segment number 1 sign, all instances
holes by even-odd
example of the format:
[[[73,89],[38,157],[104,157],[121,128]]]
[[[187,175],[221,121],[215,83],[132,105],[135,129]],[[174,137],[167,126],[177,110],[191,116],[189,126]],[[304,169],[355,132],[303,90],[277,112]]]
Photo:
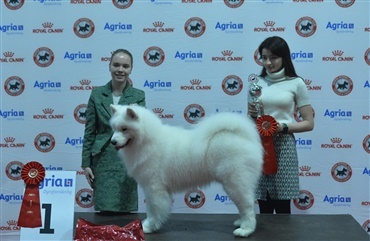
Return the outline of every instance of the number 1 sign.
[[[75,195],[76,173],[75,171],[47,171],[44,180],[40,183],[39,187],[41,207],[42,223],[42,227],[38,228],[21,228],[20,237],[20,241],[50,241],[54,240],[63,241],[71,241],[73,236],[74,210]]]

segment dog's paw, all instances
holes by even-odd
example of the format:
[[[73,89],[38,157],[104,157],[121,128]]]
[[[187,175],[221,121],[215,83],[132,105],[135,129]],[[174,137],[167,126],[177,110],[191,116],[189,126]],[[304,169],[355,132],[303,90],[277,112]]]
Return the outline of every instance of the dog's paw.
[[[240,227],[242,222],[242,221],[243,220],[239,219],[237,220],[233,223],[235,227]]]
[[[233,233],[235,236],[242,237],[247,237],[254,232],[254,229],[248,228],[238,228],[234,230]]]
[[[145,233],[153,233],[157,231],[161,228],[161,225],[159,223],[153,222],[153,219],[147,219],[149,218],[145,219],[142,223],[143,231]]]
[[[146,219],[142,222],[143,232],[146,233],[153,233],[153,231],[151,227],[151,225],[148,219]]]

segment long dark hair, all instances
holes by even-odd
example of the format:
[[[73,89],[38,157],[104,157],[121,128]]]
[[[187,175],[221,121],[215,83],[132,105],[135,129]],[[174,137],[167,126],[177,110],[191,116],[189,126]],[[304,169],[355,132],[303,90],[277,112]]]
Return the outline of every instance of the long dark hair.
[[[110,65],[113,58],[116,54],[120,53],[124,53],[128,55],[129,55],[129,56],[131,59],[131,67],[133,67],[133,57],[131,53],[132,52],[127,51],[129,50],[123,49],[118,49],[114,51],[111,56],[109,65]]]
[[[259,54],[261,59],[262,55],[262,50],[265,49],[269,50],[275,55],[279,57],[282,57],[283,63],[283,68],[285,68],[285,75],[289,77],[298,77],[291,59],[291,55],[289,47],[287,43],[283,38],[277,36],[273,36],[264,40],[260,45],[258,49]],[[261,75],[264,78],[267,74],[265,67],[262,68]]]

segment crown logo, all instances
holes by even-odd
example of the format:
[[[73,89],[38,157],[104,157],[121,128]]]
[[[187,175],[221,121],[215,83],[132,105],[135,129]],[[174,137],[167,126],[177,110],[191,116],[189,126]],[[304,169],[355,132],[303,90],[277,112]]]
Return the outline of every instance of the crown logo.
[[[152,109],[155,114],[159,114],[163,113],[164,109],[162,108],[155,108],[153,109]]]
[[[164,23],[159,21],[153,23],[154,27],[163,27]]]
[[[8,52],[4,52],[3,54],[6,58],[10,57],[13,57],[14,55],[14,53],[10,51],[6,51]]]
[[[88,85],[92,82],[90,80],[84,79],[80,81],[79,81],[81,85]]]
[[[343,140],[341,138],[335,137],[336,138],[331,138],[332,143],[339,143]]]
[[[306,166],[301,166],[300,169],[302,172],[308,172],[311,168],[312,167]]]
[[[8,143],[12,143],[16,140],[15,139],[14,137],[8,137],[4,138],[5,142]]]
[[[48,22],[46,22],[41,25],[45,28],[52,28],[53,24],[54,23]]]
[[[264,23],[265,27],[273,27],[275,24],[275,22],[273,21],[265,21]]]
[[[313,82],[311,80],[305,79],[304,80],[304,81],[306,85],[309,85]]]
[[[233,52],[229,50],[225,50],[221,52],[223,56],[230,56],[234,53]]]
[[[15,220],[10,220],[6,222],[8,223],[7,224],[10,226],[16,226],[18,222]]]
[[[193,85],[200,85],[202,81],[198,79],[194,79],[189,82]]]
[[[44,114],[52,114],[54,111],[54,109],[48,108],[44,109],[43,110]]]
[[[343,51],[339,50],[334,50],[336,51],[332,51],[333,55],[336,56],[342,56],[343,55]]]

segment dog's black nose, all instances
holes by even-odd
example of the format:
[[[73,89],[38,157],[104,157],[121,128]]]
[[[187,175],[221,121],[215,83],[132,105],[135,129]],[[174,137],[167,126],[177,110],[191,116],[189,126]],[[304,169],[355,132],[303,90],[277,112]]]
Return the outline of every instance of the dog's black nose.
[[[116,141],[112,140],[111,143],[112,145],[116,145],[118,143]]]

